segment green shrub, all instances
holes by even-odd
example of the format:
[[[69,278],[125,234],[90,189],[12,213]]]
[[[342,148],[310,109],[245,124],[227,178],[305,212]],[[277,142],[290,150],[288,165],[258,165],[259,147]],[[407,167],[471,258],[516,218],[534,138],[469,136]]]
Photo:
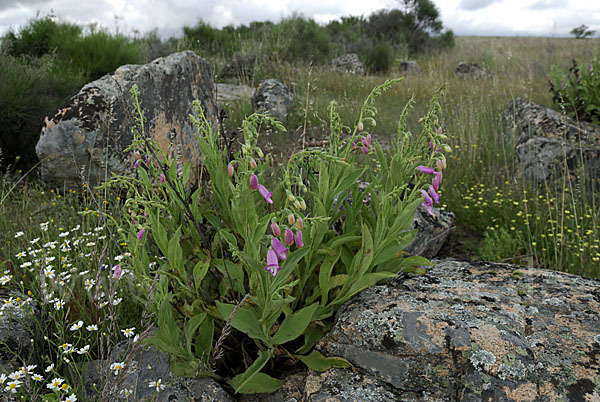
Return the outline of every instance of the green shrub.
[[[489,230],[485,232],[483,242],[479,250],[479,254],[482,259],[492,261],[498,261],[507,260],[518,256],[527,248],[519,233],[510,232],[503,228],[496,230]]]
[[[70,96],[74,95],[85,82],[85,78],[82,74],[63,69],[55,63],[55,59],[49,56],[39,59],[28,60],[0,54],[0,124],[2,128],[0,136],[0,145],[3,155],[3,161],[0,161],[0,167],[4,168],[13,164],[19,156],[18,168],[27,169],[36,163],[35,146],[38,140],[44,117],[53,115],[59,107],[63,105]]]
[[[283,49],[287,61],[312,61],[318,63],[329,62],[331,55],[331,39],[326,29],[320,26],[313,19],[305,19],[299,16],[294,16],[282,21],[277,27],[280,35],[287,38],[287,49]]]
[[[375,73],[385,73],[391,68],[394,62],[394,50],[388,42],[384,41],[379,41],[373,46],[368,46],[363,57],[365,64],[369,71]]]
[[[553,101],[559,106],[564,106],[567,113],[576,118],[593,122],[600,123],[600,59],[596,56],[589,65],[574,60],[569,72],[565,73],[558,68],[554,67],[551,74],[550,89],[553,96]]]

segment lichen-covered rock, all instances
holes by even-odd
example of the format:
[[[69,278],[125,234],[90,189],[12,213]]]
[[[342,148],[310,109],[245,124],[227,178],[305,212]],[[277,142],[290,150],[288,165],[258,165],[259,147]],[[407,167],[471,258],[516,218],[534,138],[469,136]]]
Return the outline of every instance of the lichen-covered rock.
[[[524,178],[535,185],[544,188],[546,184],[562,186],[563,174],[566,168],[570,179],[579,182],[584,178],[586,190],[600,189],[600,127],[589,124],[582,121],[578,122],[558,112],[527,101],[521,98],[517,98],[511,102],[503,112],[501,118],[505,136],[510,140],[515,139],[515,160]]]
[[[263,112],[279,120],[284,120],[287,116],[288,110],[294,102],[294,97],[288,86],[281,82],[274,79],[260,80],[260,82],[253,95],[252,100],[252,104],[253,110]]]
[[[252,97],[255,89],[246,85],[242,85],[222,83],[216,83],[216,91],[217,103],[219,107],[225,106],[227,104],[236,101],[246,101],[250,103]]]
[[[249,53],[238,52],[233,54],[231,58],[228,60],[218,76],[219,79],[234,79],[239,82],[251,82],[254,76],[256,65],[256,56]]]
[[[363,64],[356,53],[349,53],[333,59],[332,64],[334,71],[345,73],[349,73],[363,75],[365,74],[365,69]]]
[[[363,291],[338,311],[333,329],[318,343],[318,349],[325,354],[344,357],[353,364],[363,379],[367,376],[377,394],[362,400],[439,401],[557,401],[600,400],[600,282],[571,275],[541,269],[519,268],[504,264],[470,263],[445,260],[437,262],[422,276],[405,276]],[[347,377],[340,375],[336,386],[340,391],[346,389]],[[318,386],[304,389],[303,400],[311,400],[310,389],[324,389]]]
[[[152,346],[135,351],[129,360],[127,356],[127,345],[123,344],[112,353],[108,360],[96,360],[89,363],[85,372],[84,381],[87,396],[92,400],[100,396],[97,390],[102,390],[101,396],[107,400],[126,400],[134,402],[151,400],[160,402],[181,401],[228,402],[233,400],[230,396],[215,380],[208,378],[192,378],[188,379],[174,376],[169,367],[169,356],[165,353],[159,351]],[[127,361],[124,371],[118,378],[110,368],[111,362]],[[164,389],[157,393],[157,389],[149,386],[150,382],[161,380]]]
[[[417,230],[415,238],[407,247],[405,250],[414,255],[419,255],[428,258],[432,258],[436,256],[446,241],[452,229],[454,218],[454,213],[434,208],[432,208],[434,215],[430,215],[421,205],[416,210],[413,228]]]
[[[455,75],[460,78],[467,79],[479,79],[484,78],[489,76],[489,72],[484,68],[478,65],[473,63],[459,62],[455,71]]]
[[[36,151],[41,162],[41,176],[49,184],[71,187],[81,186],[82,178],[93,185],[111,177],[112,173],[129,175],[133,173],[133,155],[122,152],[132,143],[132,129],[135,125],[130,89],[136,83],[140,92],[140,101],[146,120],[145,129],[148,136],[159,144],[163,151],[177,157],[179,163],[192,162],[193,181],[201,163],[195,130],[188,116],[193,111],[192,100],[199,99],[208,121],[216,125],[217,115],[214,93],[214,84],[208,63],[189,50],[162,58],[145,65],[126,65],[119,68],[113,73],[87,84],[51,119],[46,119]]]
[[[421,70],[416,60],[404,60],[402,62],[401,60],[399,67],[401,72],[413,75],[418,74],[422,71]]]
[[[24,295],[17,291],[11,291],[10,293],[0,295],[0,360],[5,367],[12,367],[15,365],[10,362],[23,363],[16,358],[29,356],[32,346],[31,340],[32,340],[36,322],[40,320],[38,304],[32,299]]]

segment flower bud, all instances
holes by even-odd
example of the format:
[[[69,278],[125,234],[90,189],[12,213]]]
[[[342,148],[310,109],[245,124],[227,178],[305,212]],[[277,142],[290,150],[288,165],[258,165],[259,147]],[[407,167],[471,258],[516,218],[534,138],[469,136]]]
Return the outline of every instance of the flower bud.
[[[372,123],[373,127],[376,127],[376,122],[373,118]]]
[[[295,200],[294,201],[294,205],[297,209],[301,209],[301,204],[297,199]]]
[[[272,232],[274,236],[279,237],[281,234],[281,230],[277,223],[273,222],[271,225]]]
[[[294,195],[290,193],[288,195],[288,200],[289,202],[293,202],[297,200],[296,199]]]
[[[295,236],[294,240],[296,245],[298,248],[302,248],[304,244],[303,242],[302,233],[300,230],[297,230]]]
[[[253,157],[250,161],[250,165],[252,169],[256,169],[257,168],[257,164],[254,158]]]
[[[293,213],[290,213],[288,216],[288,222],[290,226],[294,225],[295,221],[295,218]]]
[[[304,211],[307,207],[306,204],[304,200],[301,200],[301,207]]]
[[[253,189],[257,189],[258,187],[258,179],[256,175],[254,174],[253,174],[250,179],[250,187]]]
[[[301,217],[298,217],[297,221],[296,219],[296,226],[298,230],[301,230],[303,227],[303,221]]]
[[[263,158],[264,156],[264,154],[260,148],[257,148],[257,156],[258,154],[259,158]]]
[[[452,151],[451,147],[449,145],[445,144],[441,147],[443,148],[444,152],[451,153]]]
[[[234,168],[231,162],[227,165],[227,172],[229,177],[232,177],[234,173]]]
[[[360,123],[359,121],[358,127],[358,131],[361,132],[364,130],[364,126],[362,120]]]
[[[293,243],[294,243],[294,238],[293,233],[290,229],[286,229],[285,234],[285,243],[288,247],[289,246]]]
[[[164,173],[165,172],[161,172],[159,176],[159,180],[161,184],[164,184],[166,179]]]

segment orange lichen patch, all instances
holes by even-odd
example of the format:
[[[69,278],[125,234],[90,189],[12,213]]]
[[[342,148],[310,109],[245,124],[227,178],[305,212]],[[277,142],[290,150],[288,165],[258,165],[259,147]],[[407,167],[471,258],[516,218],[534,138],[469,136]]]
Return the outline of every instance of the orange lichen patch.
[[[435,322],[430,318],[423,315],[417,318],[417,322],[418,322],[425,326],[425,333],[430,336],[431,342],[440,348],[445,349],[446,342],[444,336],[445,332],[445,328],[448,327],[448,323],[444,322]]]
[[[470,329],[471,338],[472,342],[479,344],[481,348],[495,355],[496,357],[496,362],[490,367],[495,372],[501,362],[501,357],[514,351],[510,343],[501,338],[498,328],[492,325],[487,324],[479,328]]]
[[[306,378],[305,389],[305,394],[307,395],[311,395],[321,390],[321,387],[323,383],[323,379],[318,375],[310,375]]]
[[[571,367],[577,378],[582,379],[589,378],[587,379],[592,379],[597,376],[600,368],[598,365],[591,366],[587,363],[589,363],[589,358],[588,359],[586,355],[586,358],[584,362],[582,358],[581,364],[573,364]]]
[[[547,400],[555,401],[559,399],[559,395],[556,392],[552,383],[547,383],[546,384],[540,385],[537,391],[539,397],[546,397],[549,399]]]
[[[524,384],[520,386],[513,390],[508,387],[502,387],[502,389],[506,394],[509,399],[517,401],[531,401],[535,400],[538,395],[537,387],[536,384],[528,383],[529,384]]]
[[[162,152],[169,153],[170,143],[169,135],[175,127],[176,132],[180,132],[182,130],[176,130],[180,127],[176,127],[172,122],[168,122],[165,115],[164,111],[162,111],[157,115],[153,132],[153,139],[158,145]]]
[[[598,392],[594,391],[592,394],[588,394],[584,396],[585,400],[589,402],[596,402],[600,401],[600,395]]]
[[[577,339],[584,339],[595,336],[595,332],[590,332],[588,328],[582,325],[580,321],[577,320],[570,317],[559,314],[555,314],[555,320],[559,327],[568,328],[570,333]]]

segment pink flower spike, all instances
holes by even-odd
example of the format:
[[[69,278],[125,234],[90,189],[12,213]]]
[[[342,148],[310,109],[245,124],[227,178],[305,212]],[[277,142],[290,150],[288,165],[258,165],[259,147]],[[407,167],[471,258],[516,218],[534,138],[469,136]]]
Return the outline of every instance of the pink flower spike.
[[[139,159],[135,161],[134,166],[133,164],[134,169],[137,169],[139,167],[140,161]]]
[[[368,154],[369,150],[369,148],[365,146],[363,146],[362,149],[363,152]]]
[[[424,198],[424,202],[422,202],[426,205],[432,206],[433,205],[433,201],[431,197],[429,195],[425,190],[421,190],[422,195]]]
[[[277,255],[278,258],[282,260],[286,260],[289,249],[284,246],[279,239],[275,238],[271,238],[271,245]]]
[[[431,167],[428,167],[421,165],[420,164],[417,168],[420,172],[430,174],[435,174],[435,169]]]
[[[146,156],[145,162],[148,167],[150,164],[150,160],[148,156]]]
[[[293,237],[293,233],[290,229],[286,229],[285,234],[285,242],[287,246],[290,246],[294,241]]]
[[[166,179],[164,174],[162,171],[159,176],[159,180],[161,184],[164,184]]]
[[[265,269],[273,275],[271,276],[276,276],[280,269],[276,252],[272,249],[269,249],[267,253],[267,264]]]
[[[426,204],[424,201],[421,205],[424,207],[430,216],[434,216],[433,209],[432,210],[432,205]]]
[[[439,202],[440,193],[439,195],[431,184],[429,187],[429,194],[431,197],[435,202],[437,205]]]
[[[272,204],[273,202],[271,198],[272,194],[272,192],[271,192],[262,185],[259,185],[258,188],[259,193],[261,194],[267,203]]]
[[[296,231],[295,239],[295,243],[298,248],[302,248],[304,244],[303,241],[302,234],[303,233],[299,230]]]
[[[271,225],[272,232],[274,236],[279,237],[281,234],[281,230],[277,223],[273,222]]]
[[[145,231],[143,228],[141,229],[140,229],[137,235],[138,242],[139,241],[141,241],[144,235]]]
[[[432,183],[433,188],[437,191],[439,189],[441,178],[439,177],[441,177],[436,171],[436,175],[435,173]]]
[[[118,280],[121,276],[122,274],[122,270],[120,265],[116,265],[113,270],[113,279]]]
[[[256,175],[255,174],[251,174],[253,175],[250,178],[250,187],[253,189],[257,189],[258,187],[258,179]]]

